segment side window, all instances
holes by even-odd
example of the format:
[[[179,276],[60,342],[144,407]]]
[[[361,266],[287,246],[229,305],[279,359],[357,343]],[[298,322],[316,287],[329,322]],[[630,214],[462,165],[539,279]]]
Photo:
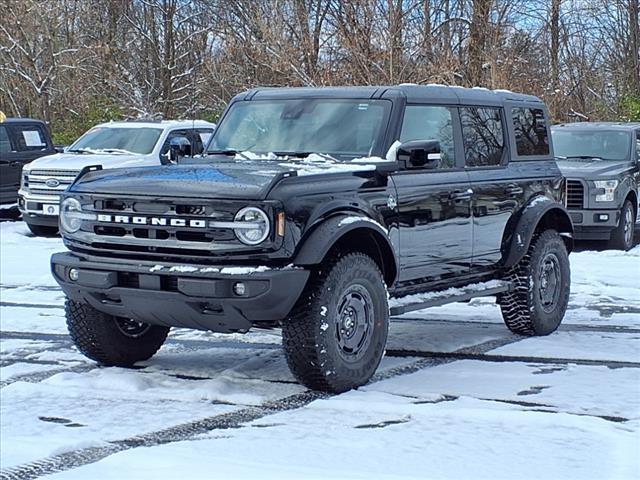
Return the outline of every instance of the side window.
[[[471,167],[497,166],[501,164],[504,151],[504,135],[499,108],[483,107],[465,107],[460,109],[460,113],[465,153],[465,165]]]
[[[542,109],[526,108],[514,108],[511,110],[514,127],[517,152],[518,156],[549,155],[549,144],[546,120]]]
[[[402,128],[400,136],[400,141],[405,142],[413,140],[438,140],[440,144],[441,154],[440,168],[451,168],[455,167],[455,157],[453,135],[452,112],[450,108],[437,106],[430,106],[408,105],[405,110]]]
[[[2,126],[0,126],[0,154],[8,153],[12,151],[10,138],[9,137],[6,127]]]
[[[36,126],[26,126],[15,130],[16,134],[15,138],[17,143],[16,147],[18,151],[29,151],[42,150],[47,148],[46,137],[40,127]]]
[[[640,162],[640,130],[636,132],[636,156],[638,161]]]
[[[170,147],[170,143],[173,138],[181,136],[189,138],[189,130],[173,130],[168,134],[166,139],[161,149],[160,154],[161,158],[165,156],[168,160],[168,154]]]

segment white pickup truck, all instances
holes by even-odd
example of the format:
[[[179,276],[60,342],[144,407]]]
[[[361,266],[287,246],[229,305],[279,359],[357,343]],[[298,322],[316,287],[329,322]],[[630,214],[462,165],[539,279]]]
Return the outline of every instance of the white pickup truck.
[[[74,180],[80,171],[86,166],[99,165],[104,169],[126,167],[157,165],[171,163],[176,155],[190,156],[200,154],[206,146],[216,125],[205,121],[187,121],[137,121],[111,122],[98,125],[90,129],[62,153],[45,156],[31,162],[23,167],[20,189],[18,193],[18,205],[24,221],[35,235],[47,236],[56,234],[58,229],[59,196]],[[172,144],[179,147],[172,150]]]

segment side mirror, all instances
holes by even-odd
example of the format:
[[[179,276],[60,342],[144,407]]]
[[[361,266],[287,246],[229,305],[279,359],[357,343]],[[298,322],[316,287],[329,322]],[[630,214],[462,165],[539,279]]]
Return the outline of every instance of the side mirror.
[[[416,140],[406,142],[399,146],[397,153],[397,160],[408,169],[415,168],[434,169],[439,167],[441,158],[440,151],[440,143],[436,140]]]
[[[191,156],[191,144],[187,138],[183,136],[178,136],[173,138],[170,142],[169,159],[171,162],[176,163],[182,158],[187,156]]]

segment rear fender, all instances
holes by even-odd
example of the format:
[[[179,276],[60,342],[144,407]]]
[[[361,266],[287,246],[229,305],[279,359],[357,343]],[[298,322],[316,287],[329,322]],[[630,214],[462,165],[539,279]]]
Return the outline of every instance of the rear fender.
[[[503,267],[509,268],[517,264],[526,253],[535,234],[548,229],[554,229],[560,233],[569,252],[573,249],[573,226],[569,215],[564,206],[544,196],[536,196],[522,209],[520,217],[514,228],[508,234],[503,243]]]

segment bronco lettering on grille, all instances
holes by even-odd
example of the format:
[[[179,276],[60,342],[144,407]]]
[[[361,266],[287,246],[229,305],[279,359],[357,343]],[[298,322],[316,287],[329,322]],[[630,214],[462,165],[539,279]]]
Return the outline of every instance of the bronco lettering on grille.
[[[193,219],[171,218],[157,217],[135,216],[119,215],[99,214],[97,217],[98,222],[111,223],[133,224],[140,225],[164,226],[181,227],[203,228],[207,228],[207,223],[205,220]]]

